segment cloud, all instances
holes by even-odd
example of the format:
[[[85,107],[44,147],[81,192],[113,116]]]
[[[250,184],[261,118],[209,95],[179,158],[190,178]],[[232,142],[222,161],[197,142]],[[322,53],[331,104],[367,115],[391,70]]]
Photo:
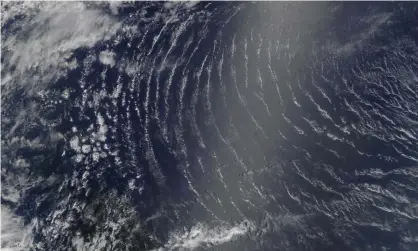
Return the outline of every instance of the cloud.
[[[36,85],[48,83],[52,80],[65,74],[68,68],[74,67],[75,63],[70,60],[73,52],[80,48],[91,48],[99,42],[108,40],[120,29],[120,22],[112,16],[106,14],[96,5],[89,6],[88,3],[76,2],[7,2],[2,5],[2,46],[3,56],[6,60],[2,71],[12,75],[12,79],[9,84],[27,84]]]
[[[99,57],[100,62],[103,64],[108,65],[113,67],[115,63],[115,58],[114,60],[115,54],[116,53],[107,50],[105,51],[100,52]]]
[[[24,227],[23,223],[21,218],[13,214],[10,209],[2,205],[1,206],[1,250],[6,251],[16,251],[25,250],[29,247],[31,238],[29,229],[31,227]]]
[[[163,248],[158,249],[161,251],[164,250],[192,250],[202,246],[218,245],[234,240],[239,237],[246,234],[251,228],[252,224],[246,221],[245,221],[233,226],[228,225],[224,225],[211,227],[203,223],[199,223],[194,226],[189,230],[182,232],[180,231],[172,233],[170,238]]]
[[[359,18],[359,22],[365,25],[367,28],[358,33],[351,36],[349,41],[343,44],[339,44],[335,45],[337,53],[350,53],[354,52],[358,48],[362,48],[367,41],[372,38],[376,34],[378,34],[384,31],[385,25],[389,24],[391,19],[393,15],[392,13],[379,13],[370,16],[366,18]]]

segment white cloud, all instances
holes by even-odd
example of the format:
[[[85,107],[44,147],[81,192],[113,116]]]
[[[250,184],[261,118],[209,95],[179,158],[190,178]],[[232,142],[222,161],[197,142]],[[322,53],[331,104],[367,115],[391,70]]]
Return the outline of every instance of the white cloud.
[[[12,22],[12,28],[2,31],[2,47],[3,55],[7,60],[2,70],[11,73],[11,67],[16,67],[13,78],[12,84],[27,84],[36,85],[48,83],[52,80],[65,74],[68,68],[76,68],[76,62],[69,62],[72,53],[79,48],[90,48],[99,42],[108,40],[120,29],[120,22],[113,17],[106,14],[95,5],[90,6],[86,3],[78,2],[7,2],[2,5],[2,26],[8,22]],[[26,16],[23,20],[16,19],[17,16]]]
[[[9,208],[2,205],[1,208],[1,250],[6,251],[16,251],[25,250],[29,247],[31,238],[29,229],[31,227],[24,227],[23,224],[22,219],[12,213]]]
[[[99,59],[102,64],[109,65],[113,67],[115,63],[115,58],[114,60],[115,55],[116,54],[110,51],[107,50],[105,51],[100,52],[99,57]]]
[[[170,238],[163,248],[158,249],[161,250],[192,250],[197,248],[201,246],[214,245],[219,245],[233,240],[247,233],[251,228],[252,224],[246,221],[234,226],[226,225],[211,227],[207,225],[200,223],[197,224],[187,231],[181,232],[176,232],[172,233]]]

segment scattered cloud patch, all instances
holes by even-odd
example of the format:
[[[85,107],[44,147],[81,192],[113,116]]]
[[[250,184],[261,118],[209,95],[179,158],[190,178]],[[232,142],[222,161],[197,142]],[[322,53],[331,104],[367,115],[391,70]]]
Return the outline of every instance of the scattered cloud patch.
[[[115,53],[107,50],[105,51],[100,52],[99,57],[100,62],[105,65],[108,65],[112,67],[115,65]]]
[[[2,32],[2,51],[7,63],[3,65],[3,70],[12,73],[11,85],[40,85],[49,83],[54,79],[66,74],[67,70],[77,68],[77,61],[72,60],[72,53],[78,48],[90,48],[99,42],[108,41],[120,29],[121,25],[117,19],[105,13],[102,9],[81,2],[7,2],[2,5],[2,28],[8,23],[12,23],[10,29]],[[15,22],[15,20],[22,16],[26,17]]]

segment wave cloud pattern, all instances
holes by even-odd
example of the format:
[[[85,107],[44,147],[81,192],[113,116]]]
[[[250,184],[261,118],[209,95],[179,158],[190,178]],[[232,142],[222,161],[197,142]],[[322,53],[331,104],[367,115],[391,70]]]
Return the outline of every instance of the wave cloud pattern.
[[[1,92],[2,144],[2,250],[315,250],[413,250],[418,248],[418,39],[417,5],[413,3],[336,3],[162,2],[8,2],[1,4],[2,46]]]

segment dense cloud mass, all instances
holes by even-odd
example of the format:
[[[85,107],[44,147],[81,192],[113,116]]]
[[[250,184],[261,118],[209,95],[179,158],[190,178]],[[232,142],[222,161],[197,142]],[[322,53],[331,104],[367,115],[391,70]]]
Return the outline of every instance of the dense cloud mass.
[[[413,3],[207,2],[1,2],[1,118],[2,154],[1,249],[8,250],[343,250],[418,250],[418,5]]]

